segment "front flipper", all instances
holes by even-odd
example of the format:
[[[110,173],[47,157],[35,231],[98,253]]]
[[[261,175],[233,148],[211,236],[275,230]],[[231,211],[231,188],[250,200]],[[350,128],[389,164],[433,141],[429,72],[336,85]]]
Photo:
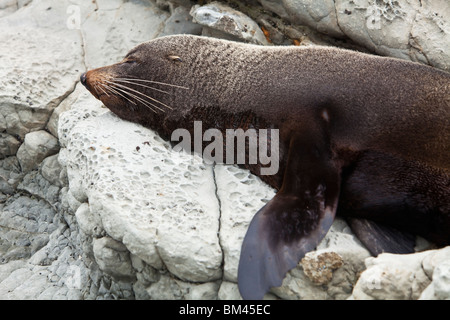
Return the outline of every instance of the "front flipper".
[[[314,135],[311,131],[311,135],[304,135],[300,138],[292,138],[289,148],[289,154],[282,186],[278,194],[257,213],[251,222],[242,246],[238,272],[238,282],[240,293],[244,299],[262,299],[265,293],[272,287],[280,286],[285,275],[290,269],[294,268],[305,254],[315,248],[328,231],[334,219],[339,194],[340,176],[340,169],[331,158],[329,144],[318,138],[320,134]]]
[[[239,291],[244,299],[262,299],[265,293],[272,287],[280,286],[286,273],[297,265],[301,258],[308,252],[314,249],[328,231],[334,219],[334,208],[325,208],[323,198],[323,191],[319,189],[316,201],[309,206],[305,205],[300,198],[281,195],[275,197],[255,215],[250,225],[244,240],[241,252],[238,274]]]

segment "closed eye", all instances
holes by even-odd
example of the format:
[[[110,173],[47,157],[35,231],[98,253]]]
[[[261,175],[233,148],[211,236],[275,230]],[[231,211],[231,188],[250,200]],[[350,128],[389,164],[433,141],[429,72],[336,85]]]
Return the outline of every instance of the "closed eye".
[[[183,61],[179,56],[173,55],[169,55],[168,57],[171,61],[178,62],[183,62]]]
[[[137,63],[137,60],[132,58],[126,58],[123,62],[123,63],[132,64]]]

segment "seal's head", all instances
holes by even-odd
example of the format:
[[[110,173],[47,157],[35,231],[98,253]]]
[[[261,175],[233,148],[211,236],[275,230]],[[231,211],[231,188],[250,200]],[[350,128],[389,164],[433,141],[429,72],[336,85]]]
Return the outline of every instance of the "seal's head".
[[[182,59],[176,52],[176,42],[160,39],[138,45],[127,54],[122,61],[111,65],[91,70],[81,75],[80,81],[95,97],[103,102],[105,106],[122,118],[130,121],[143,122],[135,119],[137,113],[142,118],[147,118],[146,124],[160,118],[165,113],[170,112],[173,108],[173,97],[188,89],[183,83]]]

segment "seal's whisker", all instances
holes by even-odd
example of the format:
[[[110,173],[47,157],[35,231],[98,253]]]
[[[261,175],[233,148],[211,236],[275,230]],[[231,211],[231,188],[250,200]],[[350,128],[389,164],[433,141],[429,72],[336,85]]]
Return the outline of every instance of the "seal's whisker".
[[[115,85],[110,85],[116,90],[119,90],[124,93],[135,99],[143,104],[154,112],[156,113],[156,111],[151,107],[153,107],[163,112],[165,111],[152,103],[134,94],[127,91],[126,89],[130,89],[128,88],[123,89],[121,88],[113,86]]]
[[[119,92],[115,89],[110,87],[111,86],[104,87],[109,90],[112,94],[121,96],[122,97],[131,103],[132,105],[130,106],[131,110],[136,111],[136,109],[137,103],[132,100]]]
[[[101,85],[103,86],[111,92],[115,94],[119,95],[131,103],[135,105],[137,105],[136,103],[127,97],[123,95],[119,92],[113,88],[110,87],[110,86],[103,84]]]
[[[114,86],[117,84],[112,84],[111,87],[124,93],[125,94],[126,94],[140,102],[145,106],[151,110],[156,113],[156,112],[157,111],[152,108],[153,107],[163,112],[164,112],[164,110],[140,97],[125,90]],[[128,87],[127,89],[129,89]]]
[[[117,83],[106,80],[106,82],[112,85],[114,85],[122,88],[136,93],[139,94],[156,103],[158,103],[167,108],[171,110],[173,109],[173,108],[156,99],[153,98],[137,90],[135,90],[127,86]]]
[[[93,88],[94,90],[98,97],[99,93],[99,89],[96,83],[95,85],[94,83]]]
[[[134,95],[119,88],[116,88],[110,87],[110,90],[113,90],[117,94],[123,97],[134,104],[135,106],[139,105],[137,103],[131,100],[122,94],[117,90],[119,90],[125,94],[130,95],[131,98],[135,98],[138,102],[142,104],[153,112],[156,113],[157,113],[155,110],[144,101],[141,98],[137,97]]]
[[[166,91],[162,90],[149,86],[143,84],[130,81],[118,79],[114,79],[113,81],[114,83],[114,80],[120,82],[136,85],[148,88],[159,92],[169,94],[169,95],[172,94]]]
[[[161,82],[156,81],[148,80],[133,78],[114,78],[114,80],[120,80],[135,81],[139,81],[151,83],[163,85],[169,86],[182,89],[189,90],[189,88],[182,86],[172,84]]]
[[[100,89],[103,93],[109,97],[109,94],[103,89],[103,85],[101,83],[97,85],[96,83],[94,86],[94,87],[97,92],[97,89]]]

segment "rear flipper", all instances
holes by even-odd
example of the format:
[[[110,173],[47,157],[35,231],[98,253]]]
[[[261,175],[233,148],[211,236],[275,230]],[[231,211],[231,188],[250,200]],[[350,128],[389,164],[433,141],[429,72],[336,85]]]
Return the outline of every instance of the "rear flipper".
[[[394,228],[377,223],[365,219],[347,218],[351,228],[358,238],[366,247],[372,255],[376,256],[384,252],[402,254],[413,253],[414,251],[416,237],[409,233],[400,231]]]
[[[389,154],[372,151],[363,152],[353,167],[346,169],[342,175],[343,180],[340,198],[338,214],[347,217],[352,230],[373,255],[377,255],[383,252],[396,253],[414,253],[415,235],[419,235],[438,245],[450,245],[450,176],[448,171],[441,169],[429,167],[422,163],[402,159]]]
[[[244,299],[262,299],[265,293],[272,287],[280,286],[286,273],[297,265],[300,259],[308,252],[314,249],[328,231],[334,219],[339,194],[340,176],[340,170],[331,159],[331,154],[328,144],[316,140],[321,135],[310,131],[311,136],[305,135],[300,138],[292,138],[289,148],[289,154],[282,187],[277,195],[254,216],[243,242],[238,272],[238,281],[240,293]]]

